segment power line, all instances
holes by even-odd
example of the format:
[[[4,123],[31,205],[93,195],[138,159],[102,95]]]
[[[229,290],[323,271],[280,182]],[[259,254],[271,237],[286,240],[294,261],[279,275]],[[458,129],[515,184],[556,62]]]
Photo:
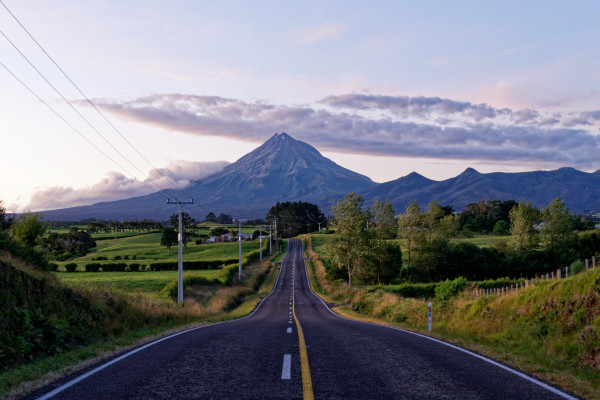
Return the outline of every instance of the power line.
[[[0,2],[7,11],[26,33],[31,39],[53,63],[56,67],[92,107],[133,150],[149,165],[172,184],[182,193],[188,197],[192,197],[181,188],[168,176],[163,173],[160,169],[156,167],[147,159],[143,155],[116,127],[96,106],[83,92],[42,46],[33,36],[13,13],[7,7],[2,0]],[[139,171],[144,175],[143,172]]]
[[[119,168],[137,180],[134,175],[116,161],[100,148],[90,140],[75,127],[69,122],[53,108],[34,91],[9,69],[5,64],[0,61],[0,65],[16,80],[23,86],[34,96],[43,104],[48,108],[67,125],[92,146],[111,161]],[[145,182],[141,181],[142,185],[143,184],[153,192],[158,194],[168,200],[168,197],[157,191],[153,188],[147,185]]]
[[[86,122],[88,126],[92,129],[114,150],[135,169],[144,176],[146,176],[144,172],[143,172],[136,166],[120,151],[86,118],[75,108],[72,104],[45,76],[29,59],[10,39],[0,28],[0,33],[27,62],[42,78],[69,106],[80,118]],[[167,191],[150,178],[147,179],[160,190]]]

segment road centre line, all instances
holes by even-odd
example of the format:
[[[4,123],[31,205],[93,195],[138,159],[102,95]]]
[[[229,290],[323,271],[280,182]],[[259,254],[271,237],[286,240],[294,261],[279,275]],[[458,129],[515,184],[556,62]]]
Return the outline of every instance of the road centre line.
[[[293,303],[292,308],[294,320],[295,320],[298,334],[302,380],[303,396],[303,400],[314,400],[314,396],[310,371],[307,352],[306,348],[307,348],[302,328],[298,319],[295,312],[295,289],[292,285],[292,293]]]
[[[283,358],[283,362],[282,369],[281,379],[285,379],[287,380],[291,378],[291,354],[285,354]]]

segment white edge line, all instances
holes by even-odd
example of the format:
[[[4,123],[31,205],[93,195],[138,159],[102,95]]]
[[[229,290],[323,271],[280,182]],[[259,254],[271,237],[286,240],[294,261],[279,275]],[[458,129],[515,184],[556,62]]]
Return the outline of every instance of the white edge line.
[[[262,299],[252,313],[244,317],[232,320],[219,322],[207,325],[200,326],[176,333],[153,341],[126,353],[99,366],[94,369],[71,380],[51,391],[37,398],[37,400],[46,400],[67,389],[83,380],[108,367],[134,354],[163,341],[173,338],[182,334],[188,333],[199,329],[211,327],[222,324],[236,322],[250,317],[257,312],[266,299],[274,293],[280,276],[281,276],[281,267],[272,291],[267,296]],[[282,261],[282,267],[283,265],[283,260],[289,256],[289,250]]]
[[[327,310],[337,317],[357,323],[367,324],[391,329],[424,338],[449,347],[475,357],[516,375],[549,391],[563,398],[571,400],[578,400],[578,398],[572,396],[550,385],[528,375],[509,367],[494,360],[468,350],[454,345],[441,340],[418,333],[387,325],[351,319],[340,315],[331,310],[327,305],[312,289],[308,275],[306,261],[303,256],[304,261],[305,271],[308,286],[313,295],[324,305]]]

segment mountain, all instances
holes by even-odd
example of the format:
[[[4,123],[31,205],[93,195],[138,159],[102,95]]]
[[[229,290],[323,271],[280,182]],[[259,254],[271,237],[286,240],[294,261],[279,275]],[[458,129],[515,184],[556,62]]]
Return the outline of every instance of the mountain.
[[[552,171],[536,171],[517,173],[480,173],[472,168],[468,168],[458,176],[442,181],[431,181],[414,173],[399,179],[376,186],[360,192],[365,199],[366,204],[370,204],[378,198],[389,198],[397,213],[402,212],[410,201],[414,200],[424,207],[433,199],[444,205],[451,205],[459,211],[465,208],[468,204],[476,202],[483,197],[489,200],[505,200],[526,201],[537,207],[548,204],[557,197],[561,197],[571,212],[585,214],[600,211],[600,171],[588,173],[569,168],[562,168]]]
[[[195,204],[184,209],[196,219],[201,219],[209,212],[230,214],[235,218],[263,218],[268,210],[278,201],[304,201],[317,204],[326,215],[335,203],[347,193],[356,192],[365,197],[365,204],[370,205],[377,199],[389,198],[397,213],[401,213],[412,199],[424,207],[433,199],[444,205],[452,205],[457,212],[482,198],[490,200],[525,200],[535,206],[546,205],[560,195],[572,213],[600,213],[600,170],[590,174],[567,167],[552,171],[535,171],[519,173],[481,173],[469,167],[458,176],[442,181],[431,180],[414,172],[406,176],[386,183],[376,184],[367,177],[344,168],[324,157],[312,146],[294,139],[284,132],[273,136],[261,146],[213,175],[200,180],[184,190],[184,195],[178,199],[188,201],[188,196],[193,197]],[[174,205],[166,204],[166,197],[172,198],[175,189],[145,196],[85,206],[43,212],[44,217],[49,220],[116,219],[154,219],[165,220],[178,210]]]
[[[324,157],[313,147],[305,143],[294,139],[285,132],[273,136],[261,146],[218,172],[197,182],[184,190],[185,194],[192,197],[196,205],[186,206],[186,211],[197,218],[202,218],[209,212],[230,214],[235,218],[263,218],[268,210],[279,201],[305,201],[322,205],[322,200],[331,197],[339,198],[350,192],[362,190],[375,185],[371,179],[342,167]],[[164,197],[171,197],[175,190],[169,190],[161,193],[128,199],[44,212],[44,217],[49,220],[79,220],[88,218],[105,219],[166,219],[178,210],[174,205],[167,205]],[[185,196],[178,199],[184,201],[190,200]]]

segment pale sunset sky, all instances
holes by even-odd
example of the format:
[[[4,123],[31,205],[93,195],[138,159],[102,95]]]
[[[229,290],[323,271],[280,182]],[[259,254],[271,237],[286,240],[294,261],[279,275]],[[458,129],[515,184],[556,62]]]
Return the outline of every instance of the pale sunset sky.
[[[600,1],[301,1],[251,1],[55,0],[0,0],[0,166],[2,173],[0,197],[8,212],[60,208],[149,194],[148,178],[169,187],[156,167],[183,187],[234,162],[280,131],[311,145],[336,163],[383,183],[415,172],[436,180],[451,178],[470,166],[481,172],[512,172],[570,167],[589,172],[600,169]],[[76,85],[102,114],[97,112],[68,79]],[[48,53],[69,79],[47,57]]]

